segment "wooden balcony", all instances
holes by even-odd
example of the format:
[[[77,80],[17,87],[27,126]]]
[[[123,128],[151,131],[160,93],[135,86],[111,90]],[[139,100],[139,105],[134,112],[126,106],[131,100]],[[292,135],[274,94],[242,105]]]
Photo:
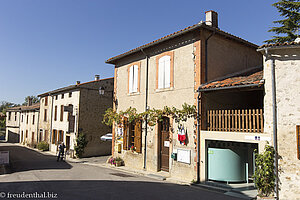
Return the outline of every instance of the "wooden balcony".
[[[263,109],[243,109],[239,110],[208,110],[207,113],[207,130],[210,131],[214,131],[235,132],[253,132],[262,133],[264,124],[263,117]]]

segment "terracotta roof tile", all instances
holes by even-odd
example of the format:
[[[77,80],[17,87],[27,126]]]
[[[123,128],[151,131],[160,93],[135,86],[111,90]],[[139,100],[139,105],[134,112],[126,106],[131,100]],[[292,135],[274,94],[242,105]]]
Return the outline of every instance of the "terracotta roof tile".
[[[202,89],[217,88],[224,87],[224,88],[226,87],[242,85],[259,84],[264,82],[260,81],[263,80],[263,71],[259,71],[252,74],[251,75],[237,76],[229,78],[223,80],[215,81],[201,85],[199,88]]]
[[[298,42],[287,42],[283,43],[279,43],[269,44],[265,44],[259,47],[259,50],[261,48],[272,47],[285,46],[300,45],[300,43]]]

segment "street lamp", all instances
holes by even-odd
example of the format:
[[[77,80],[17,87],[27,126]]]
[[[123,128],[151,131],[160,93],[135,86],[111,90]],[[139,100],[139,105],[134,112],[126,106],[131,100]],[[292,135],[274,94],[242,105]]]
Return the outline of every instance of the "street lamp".
[[[100,96],[104,95],[105,92],[104,87],[99,87],[99,95],[102,95]]]

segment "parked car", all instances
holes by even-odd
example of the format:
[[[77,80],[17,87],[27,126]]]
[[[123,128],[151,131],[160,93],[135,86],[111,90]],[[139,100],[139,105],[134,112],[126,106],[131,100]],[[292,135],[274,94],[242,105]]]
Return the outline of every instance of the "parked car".
[[[112,141],[112,133],[108,133],[104,135],[99,138],[103,141]]]

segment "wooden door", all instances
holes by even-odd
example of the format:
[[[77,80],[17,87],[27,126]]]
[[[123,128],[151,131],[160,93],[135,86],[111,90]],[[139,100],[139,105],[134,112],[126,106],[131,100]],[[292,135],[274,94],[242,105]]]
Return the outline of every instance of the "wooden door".
[[[169,118],[165,117],[164,117],[162,121],[159,124],[158,134],[159,138],[159,169],[163,171],[169,171],[169,143],[170,145],[169,138]]]

